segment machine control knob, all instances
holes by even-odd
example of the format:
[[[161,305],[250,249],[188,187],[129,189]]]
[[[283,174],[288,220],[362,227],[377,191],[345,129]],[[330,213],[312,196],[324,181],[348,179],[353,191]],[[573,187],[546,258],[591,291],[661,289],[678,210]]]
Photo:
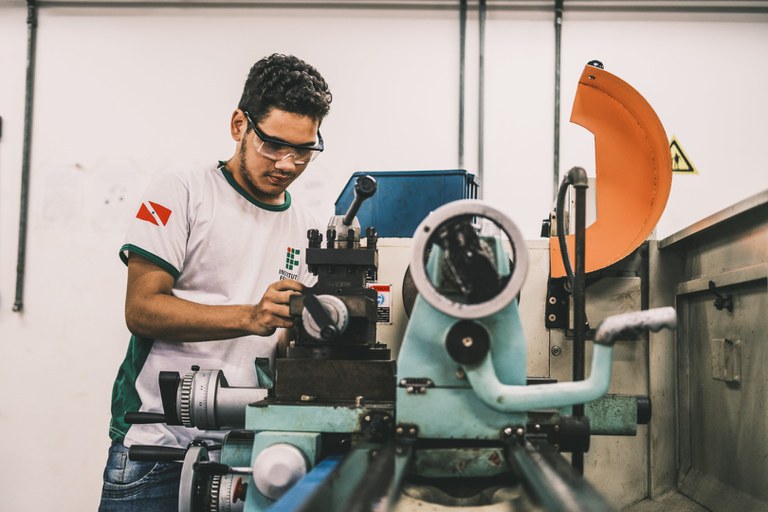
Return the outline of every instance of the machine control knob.
[[[205,510],[212,512],[242,512],[244,509],[244,503],[246,495],[247,484],[243,482],[243,477],[236,475],[229,474],[225,475],[216,475],[212,477],[210,488],[210,493],[208,506]]]
[[[452,326],[447,335],[445,343],[447,351],[453,360],[462,365],[474,365],[479,363],[483,360],[490,349],[490,336],[487,331],[481,324],[467,320],[461,320]]]
[[[277,500],[307,473],[308,469],[306,460],[301,450],[293,445],[286,443],[276,443],[259,452],[253,463],[253,481],[261,494],[270,499]]]
[[[345,331],[348,325],[349,319],[349,313],[347,307],[341,299],[332,295],[320,295],[310,298],[309,296],[305,297],[305,308],[302,313],[302,319],[305,331],[312,337],[318,340],[330,340]],[[315,310],[311,301],[314,298],[323,311]]]
[[[176,404],[177,409],[176,414],[181,424],[188,428],[195,427],[203,430],[210,429],[218,429],[215,407],[216,393],[220,383],[223,378],[221,370],[198,370],[187,373],[181,380],[177,394]]]

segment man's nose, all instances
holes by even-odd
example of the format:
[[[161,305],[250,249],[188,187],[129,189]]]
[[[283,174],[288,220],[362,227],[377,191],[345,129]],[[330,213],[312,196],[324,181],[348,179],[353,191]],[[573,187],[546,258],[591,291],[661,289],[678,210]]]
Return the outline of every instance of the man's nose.
[[[275,162],[275,168],[277,169],[289,171],[290,170],[295,170],[296,166],[294,161],[294,157],[293,153],[289,153],[284,156]]]

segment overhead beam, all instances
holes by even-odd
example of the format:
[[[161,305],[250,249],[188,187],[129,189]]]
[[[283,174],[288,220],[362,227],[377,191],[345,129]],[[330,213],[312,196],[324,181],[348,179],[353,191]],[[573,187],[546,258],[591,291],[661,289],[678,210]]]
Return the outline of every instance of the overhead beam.
[[[151,1],[121,0],[39,0],[37,6],[82,7],[118,7],[165,8],[172,7],[217,8],[228,7],[232,8],[287,9],[314,8],[355,9],[432,10],[453,10],[459,7],[459,0],[294,0],[272,1],[248,0],[165,0]],[[570,11],[623,12],[670,12],[699,13],[768,13],[768,0],[564,0],[564,9]],[[551,12],[555,5],[555,0],[487,0],[485,8],[489,11],[532,11]],[[479,0],[468,1],[468,9],[479,10]]]

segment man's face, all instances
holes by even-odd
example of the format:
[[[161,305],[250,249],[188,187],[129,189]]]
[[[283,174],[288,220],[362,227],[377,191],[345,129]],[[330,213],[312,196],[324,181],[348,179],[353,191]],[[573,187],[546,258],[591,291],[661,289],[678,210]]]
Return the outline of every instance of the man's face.
[[[284,191],[307,167],[307,163],[297,165],[292,155],[275,161],[259,153],[258,148],[263,142],[251,128],[243,138],[240,145],[240,167],[234,173],[235,180],[258,200],[268,204],[282,204],[284,200]],[[265,118],[258,122],[254,119],[259,129],[265,136],[295,145],[313,145],[317,142],[319,123],[312,118],[276,109],[272,109]]]

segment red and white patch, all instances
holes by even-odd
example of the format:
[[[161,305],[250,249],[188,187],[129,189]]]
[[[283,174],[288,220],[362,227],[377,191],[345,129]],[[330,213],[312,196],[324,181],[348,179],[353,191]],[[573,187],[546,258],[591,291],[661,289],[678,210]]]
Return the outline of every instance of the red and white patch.
[[[145,201],[141,206],[136,214],[136,218],[149,222],[155,225],[166,225],[171,215],[172,211],[169,209],[157,203],[150,201]]]

